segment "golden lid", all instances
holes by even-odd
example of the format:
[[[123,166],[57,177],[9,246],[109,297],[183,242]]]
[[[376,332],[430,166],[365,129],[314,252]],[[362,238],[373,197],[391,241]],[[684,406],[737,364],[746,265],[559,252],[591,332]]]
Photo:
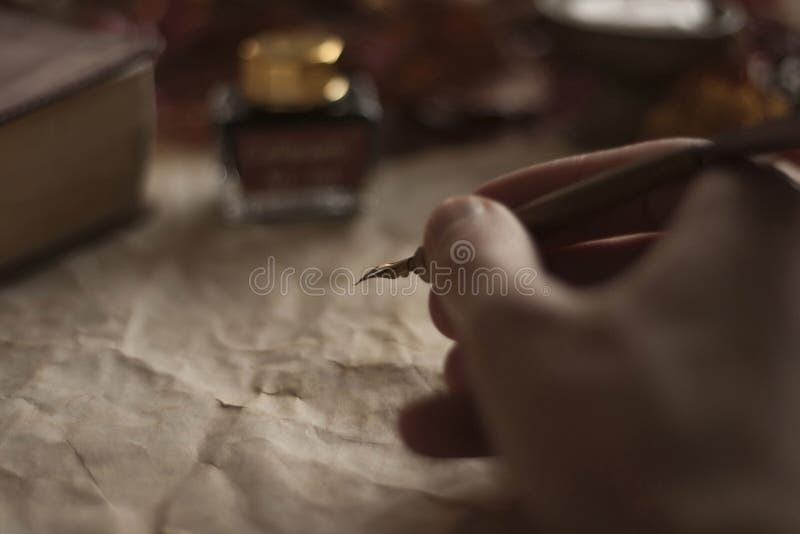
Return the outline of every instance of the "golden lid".
[[[244,41],[239,47],[240,78],[243,94],[252,102],[278,108],[309,108],[336,101],[344,97],[350,87],[347,80],[339,75],[337,64],[344,48],[344,41],[336,35],[314,30],[293,30],[289,31],[263,33]]]

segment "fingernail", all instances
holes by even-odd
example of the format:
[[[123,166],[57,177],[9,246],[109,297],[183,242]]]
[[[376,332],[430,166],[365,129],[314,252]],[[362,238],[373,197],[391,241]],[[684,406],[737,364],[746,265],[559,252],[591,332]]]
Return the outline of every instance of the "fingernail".
[[[436,246],[447,237],[451,229],[465,220],[477,217],[486,211],[485,200],[475,196],[462,196],[447,199],[435,209],[428,221],[425,234],[425,249],[431,251],[436,250]]]

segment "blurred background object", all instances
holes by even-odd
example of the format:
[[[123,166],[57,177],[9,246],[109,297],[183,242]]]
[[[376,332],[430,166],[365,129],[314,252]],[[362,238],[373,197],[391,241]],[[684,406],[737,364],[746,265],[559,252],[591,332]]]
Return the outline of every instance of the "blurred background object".
[[[374,78],[387,113],[384,148],[390,152],[412,150],[431,143],[464,139],[506,127],[557,125],[569,118],[576,139],[586,145],[605,146],[639,138],[666,135],[703,135],[787,112],[796,105],[800,83],[796,3],[789,0],[732,1],[688,0],[350,0],[336,3],[308,0],[260,2],[256,0],[61,0],[5,0],[15,4],[108,31],[158,31],[167,43],[157,71],[162,135],[166,139],[199,144],[210,142],[209,122],[205,113],[207,94],[217,82],[236,80],[236,48],[243,39],[264,30],[315,24],[343,35],[347,44],[344,61],[349,68],[366,72]],[[682,119],[671,111],[696,96],[692,106],[702,111]]]
[[[800,9],[790,0],[351,0],[333,3],[317,0],[270,1],[246,0],[1,0],[7,3],[105,31],[129,33],[158,33],[167,44],[156,71],[161,141],[205,147],[212,146],[214,135],[207,109],[208,94],[221,83],[236,85],[238,76],[237,49],[242,41],[263,31],[312,26],[325,28],[343,37],[346,44],[340,65],[347,73],[361,73],[375,82],[385,114],[380,140],[382,155],[414,151],[434,144],[460,142],[511,130],[527,132],[562,131],[581,148],[605,147],[648,138],[685,135],[706,136],[794,112],[800,100]]]
[[[221,154],[225,177],[224,214],[231,221],[264,221],[352,215],[357,211],[368,170],[376,158],[378,128],[381,118],[381,109],[371,81],[363,76],[347,75],[339,65],[344,43],[340,36],[317,29],[296,29],[262,33],[243,42],[239,49],[240,73],[238,83],[220,86],[212,94],[210,105],[212,118],[219,128]]]
[[[531,2],[509,1],[418,0],[400,1],[353,0],[345,2],[228,0],[77,1],[54,4],[24,0],[5,0],[106,31],[158,31],[167,44],[157,70],[159,98],[160,130],[163,138],[185,143],[208,144],[211,137],[206,112],[207,93],[219,82],[235,82],[237,75],[236,51],[241,41],[261,31],[308,25],[322,26],[343,36],[347,44],[343,62],[349,69],[363,71],[375,79],[388,116],[384,146],[393,151],[419,148],[431,142],[471,137],[507,123],[528,123],[545,112],[549,103],[549,79],[540,60],[546,44],[538,31],[531,27],[533,11]]]
[[[771,19],[778,11],[774,4],[750,5],[749,12],[737,3],[711,2],[707,0],[657,0],[637,2],[622,0],[574,0],[562,2],[540,0],[538,4],[564,64],[571,70],[579,70],[584,77],[579,83],[593,86],[573,127],[574,139],[584,146],[599,147],[622,144],[636,139],[675,136],[709,136],[787,114],[792,110],[792,93],[778,80],[779,63],[797,56],[786,41],[797,35],[792,29],[779,25]],[[757,70],[749,67],[758,58],[766,58]]]

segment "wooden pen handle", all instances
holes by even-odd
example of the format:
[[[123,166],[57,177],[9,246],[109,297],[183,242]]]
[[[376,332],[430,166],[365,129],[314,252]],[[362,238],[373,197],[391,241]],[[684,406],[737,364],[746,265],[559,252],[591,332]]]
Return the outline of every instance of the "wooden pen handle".
[[[576,219],[626,201],[679,177],[686,177],[698,171],[704,164],[704,145],[695,147],[683,148],[667,154],[619,168],[612,169],[553,192],[515,209],[515,213],[528,228],[535,232],[552,230]]]
[[[536,232],[555,229],[575,219],[626,201],[677,178],[691,176],[709,162],[734,157],[745,157],[800,147],[800,117],[793,116],[787,118],[769,122],[725,135],[712,142],[679,149],[671,153],[612,169],[553,192],[515,209],[517,215],[529,229]]]

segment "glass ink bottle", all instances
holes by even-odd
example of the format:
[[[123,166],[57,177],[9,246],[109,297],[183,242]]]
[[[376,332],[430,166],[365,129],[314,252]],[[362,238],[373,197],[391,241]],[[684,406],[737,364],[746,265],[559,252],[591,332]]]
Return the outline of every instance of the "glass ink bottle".
[[[233,221],[261,221],[302,219],[351,215],[357,210],[364,184],[377,153],[377,128],[383,114],[371,81],[363,76],[348,75],[339,67],[344,41],[336,35],[314,30],[295,30],[285,32],[262,34],[242,42],[239,50],[240,76],[239,84],[217,88],[211,98],[211,115],[219,131],[222,164],[224,171],[223,211],[226,218]]]

